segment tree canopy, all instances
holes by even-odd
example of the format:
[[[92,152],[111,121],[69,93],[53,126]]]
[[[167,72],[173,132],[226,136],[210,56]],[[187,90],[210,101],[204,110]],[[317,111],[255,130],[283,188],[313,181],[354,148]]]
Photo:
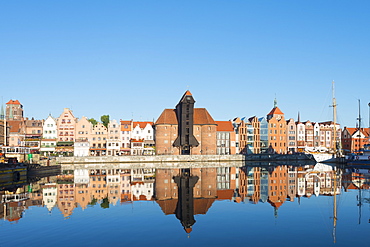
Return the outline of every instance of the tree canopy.
[[[108,128],[109,120],[109,115],[102,115],[101,117],[101,121],[103,125],[107,128]]]
[[[93,126],[97,125],[98,122],[96,122],[98,121],[93,118],[91,118],[88,120],[91,124],[92,123]]]

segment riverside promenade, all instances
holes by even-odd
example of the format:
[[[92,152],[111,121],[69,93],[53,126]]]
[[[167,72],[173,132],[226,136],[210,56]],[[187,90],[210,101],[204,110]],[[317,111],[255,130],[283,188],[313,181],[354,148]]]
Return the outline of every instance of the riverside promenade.
[[[56,164],[61,165],[63,169],[73,169],[77,167],[85,167],[106,168],[112,167],[121,168],[138,168],[142,167],[149,168],[149,167],[156,168],[193,168],[229,166],[233,166],[240,167],[244,165],[245,160],[245,156],[240,154],[236,155],[164,155],[142,156],[98,156],[76,157],[56,157]]]

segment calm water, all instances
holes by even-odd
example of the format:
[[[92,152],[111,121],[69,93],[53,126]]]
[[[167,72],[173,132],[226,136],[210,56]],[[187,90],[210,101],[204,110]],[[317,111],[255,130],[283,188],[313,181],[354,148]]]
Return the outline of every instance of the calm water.
[[[95,169],[91,167],[76,168],[72,171],[64,171],[62,175],[47,177],[32,177],[16,179],[2,177],[0,215],[0,246],[97,246],[114,244],[136,246],[228,246],[232,245],[265,246],[351,246],[357,245],[368,246],[370,238],[370,173],[368,169],[344,169],[321,164],[306,166],[293,166],[288,164],[279,166],[220,167],[183,169],[124,169],[120,168],[108,169]]]

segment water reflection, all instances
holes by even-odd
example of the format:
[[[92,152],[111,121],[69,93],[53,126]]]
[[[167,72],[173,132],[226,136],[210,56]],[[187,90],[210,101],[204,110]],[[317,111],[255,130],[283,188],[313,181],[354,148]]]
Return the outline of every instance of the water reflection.
[[[50,212],[54,208],[58,208],[65,218],[69,218],[77,207],[84,209],[90,206],[97,206],[106,209],[119,204],[131,203],[137,201],[155,201],[159,206],[165,215],[174,215],[180,222],[186,233],[190,233],[195,223],[194,215],[206,214],[216,200],[227,200],[237,203],[249,203],[253,204],[264,203],[270,203],[272,215],[277,218],[279,209],[286,203],[316,196],[328,196],[333,197],[351,190],[369,190],[370,178],[370,168],[339,167],[322,164],[298,166],[294,165],[280,165],[276,166],[266,165],[235,167],[186,168],[168,169],[143,168],[129,169],[108,169],[79,167],[74,170],[64,171],[62,175],[40,178],[36,180],[15,184],[4,180],[0,185],[2,189],[0,193],[1,198],[0,217],[8,221],[20,221],[25,210],[33,206],[41,206]],[[370,201],[359,192],[357,205],[361,206]]]

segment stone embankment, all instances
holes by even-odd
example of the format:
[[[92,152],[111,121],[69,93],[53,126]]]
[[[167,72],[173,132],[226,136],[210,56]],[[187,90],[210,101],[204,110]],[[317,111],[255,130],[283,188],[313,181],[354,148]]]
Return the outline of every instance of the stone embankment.
[[[56,165],[61,165],[62,170],[72,170],[80,168],[111,169],[153,168],[163,169],[180,168],[195,168],[218,167],[241,167],[247,165],[275,165],[279,165],[287,163],[301,165],[306,163],[304,162],[315,162],[311,156],[300,154],[263,154],[243,155],[239,154],[237,155],[165,155],[143,156],[99,156],[77,157],[57,157],[54,161]]]
[[[198,167],[196,168],[207,167],[232,166],[244,166],[244,155],[154,155],[152,156],[99,156],[77,157],[56,157],[56,164],[61,165],[63,170],[68,169],[72,169],[83,166],[88,167],[94,167],[98,169],[103,168],[115,167],[124,168],[138,168],[142,167],[149,168],[187,168]]]

